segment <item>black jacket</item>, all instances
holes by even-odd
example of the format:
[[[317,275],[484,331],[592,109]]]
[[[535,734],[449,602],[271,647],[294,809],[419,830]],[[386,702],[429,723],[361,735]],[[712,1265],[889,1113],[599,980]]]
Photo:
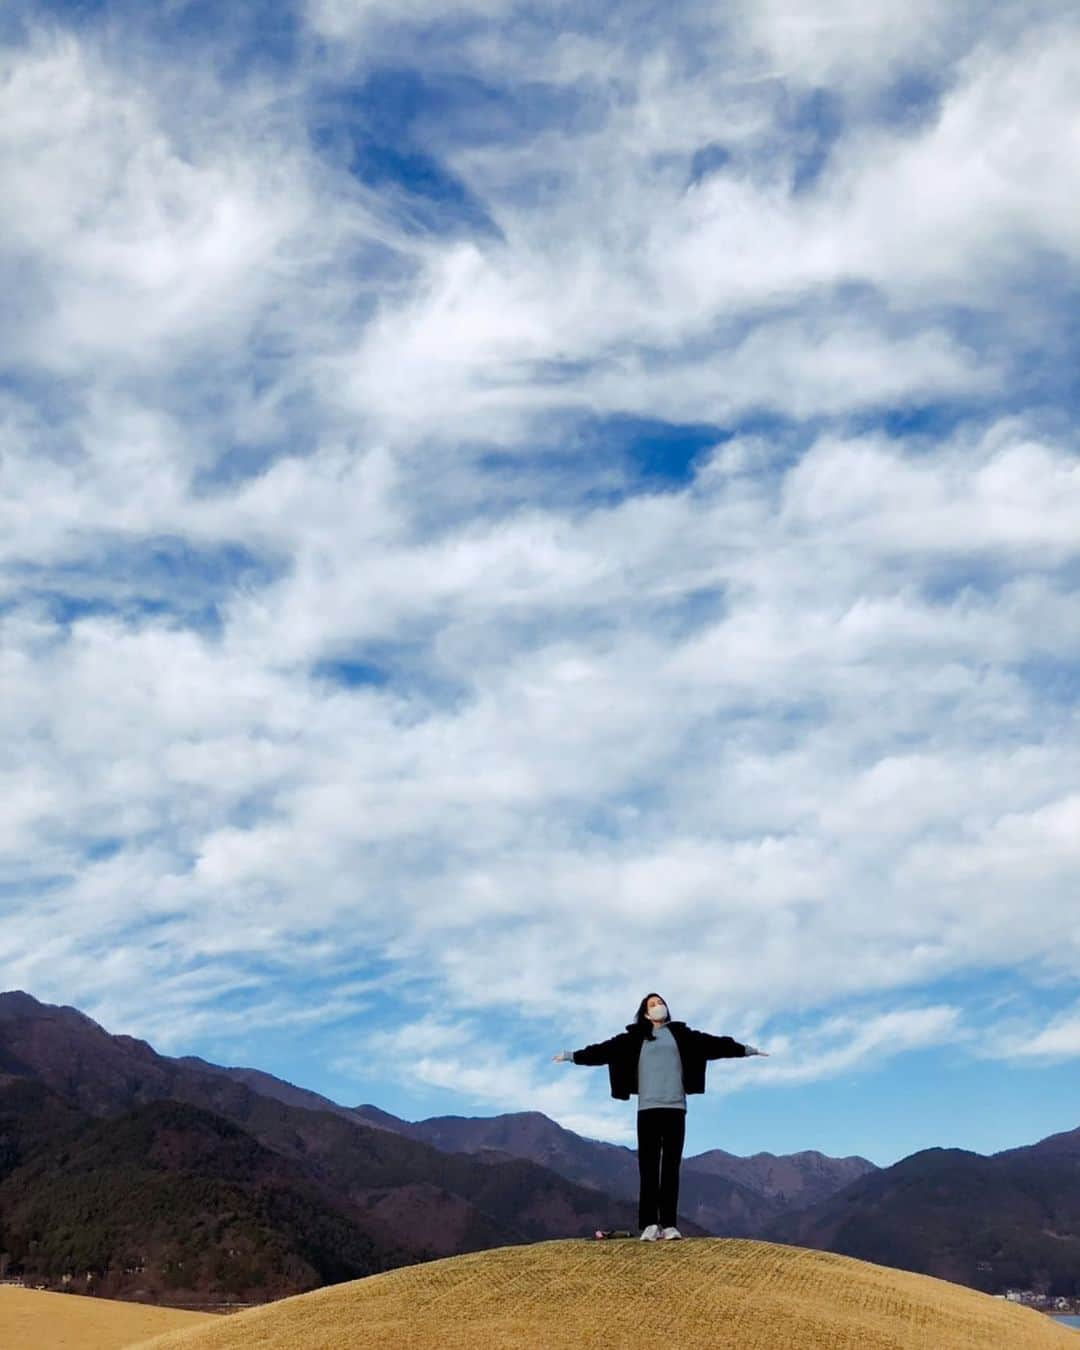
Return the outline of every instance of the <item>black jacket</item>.
[[[627,1024],[626,1030],[610,1039],[572,1052],[573,1063],[584,1065],[608,1065],[612,1097],[625,1100],[638,1091],[638,1063],[645,1030],[640,1023]],[[669,1028],[680,1052],[684,1091],[688,1094],[705,1092],[706,1061],[722,1058],[746,1056],[747,1047],[728,1036],[716,1036],[689,1028],[683,1021],[674,1021],[663,1024]]]

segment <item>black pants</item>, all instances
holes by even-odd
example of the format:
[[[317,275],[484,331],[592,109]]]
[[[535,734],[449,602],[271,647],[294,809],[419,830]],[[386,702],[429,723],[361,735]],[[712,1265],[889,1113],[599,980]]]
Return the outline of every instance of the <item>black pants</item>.
[[[638,1158],[640,1182],[639,1227],[643,1229],[656,1222],[662,1227],[676,1227],[680,1166],[685,1136],[686,1111],[676,1108],[650,1108],[637,1111]]]

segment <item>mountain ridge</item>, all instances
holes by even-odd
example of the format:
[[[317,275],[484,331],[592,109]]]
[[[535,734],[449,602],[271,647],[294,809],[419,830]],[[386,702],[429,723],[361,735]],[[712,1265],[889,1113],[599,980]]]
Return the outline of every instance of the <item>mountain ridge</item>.
[[[557,1173],[521,1158],[479,1160],[462,1154],[444,1154],[427,1144],[366,1125],[349,1111],[294,1106],[262,1094],[227,1073],[157,1055],[147,1043],[131,1037],[114,1037],[87,1016],[20,995],[0,997],[0,1050],[7,1068],[6,1083],[35,1083],[68,1110],[119,1129],[125,1115],[164,1099],[181,1102],[237,1126],[257,1144],[290,1163],[321,1200],[375,1240],[378,1258],[403,1263],[606,1227],[627,1227],[635,1220],[632,1204],[577,1185]],[[19,1131],[16,1121],[0,1139],[0,1158],[17,1146]],[[12,1224],[0,1211],[0,1233]],[[19,1158],[8,1156],[9,1171],[19,1166]],[[684,1219],[690,1232],[702,1230]]]
[[[10,1108],[0,1127],[0,1195],[35,1129],[45,1143],[70,1125],[72,1112],[100,1122],[115,1121],[163,1100],[174,1100],[228,1123],[292,1169],[283,1181],[308,1197],[295,1203],[330,1207],[374,1243],[373,1261],[415,1261],[607,1228],[636,1227],[637,1155],[625,1147],[579,1136],[536,1110],[485,1118],[442,1116],[409,1123],[369,1103],[349,1108],[259,1070],[214,1065],[193,1055],[170,1060],[136,1037],[112,1035],[80,1010],[43,1004],[20,991],[0,996],[0,1087]],[[762,1152],[745,1159],[718,1149],[684,1159],[679,1226],[687,1237],[715,1232],[795,1244],[917,1271],[988,1290],[1015,1283],[1080,1297],[1080,1189],[1079,1128],[985,1157],[968,1150],[931,1147],[883,1169],[858,1156],[835,1160],[812,1149],[781,1157]],[[209,1126],[189,1118],[191,1138],[174,1144],[177,1160],[197,1156],[195,1136]],[[50,1095],[28,1135],[33,1084]],[[240,1184],[230,1169],[213,1183]],[[191,1177],[199,1168],[178,1163],[178,1171]],[[0,1204],[0,1239],[6,1221]]]

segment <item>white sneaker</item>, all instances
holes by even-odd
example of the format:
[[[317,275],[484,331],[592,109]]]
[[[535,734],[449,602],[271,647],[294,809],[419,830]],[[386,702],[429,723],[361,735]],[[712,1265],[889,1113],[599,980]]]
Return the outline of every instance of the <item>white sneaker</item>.
[[[665,1227],[660,1233],[661,1238],[666,1240],[677,1239],[681,1239],[682,1235],[676,1227]]]
[[[660,1230],[658,1224],[651,1224],[644,1229],[640,1237],[641,1241],[656,1241],[660,1235]]]

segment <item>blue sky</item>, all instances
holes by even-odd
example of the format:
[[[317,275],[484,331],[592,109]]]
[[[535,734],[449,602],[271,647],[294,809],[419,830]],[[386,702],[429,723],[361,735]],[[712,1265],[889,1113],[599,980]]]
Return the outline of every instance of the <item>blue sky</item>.
[[[653,988],[690,1024],[761,1046],[770,1057],[713,1065],[708,1094],[690,1101],[687,1150],[859,1152],[881,1165],[933,1144],[994,1151],[1080,1125],[1080,792],[1078,784],[1080,477],[1077,454],[1079,24],[1065,3],[934,6],[768,0],[730,4],[535,6],[499,0],[310,0],[269,5],[54,3],[14,5],[0,26],[0,268],[10,320],[0,328],[0,952],[6,985],[79,1008],[166,1051],[260,1066],[349,1102],[371,1102],[407,1117],[540,1110],[583,1134],[633,1144],[633,1106],[611,1101],[604,1073],[551,1063],[552,1054],[615,1034]]]

